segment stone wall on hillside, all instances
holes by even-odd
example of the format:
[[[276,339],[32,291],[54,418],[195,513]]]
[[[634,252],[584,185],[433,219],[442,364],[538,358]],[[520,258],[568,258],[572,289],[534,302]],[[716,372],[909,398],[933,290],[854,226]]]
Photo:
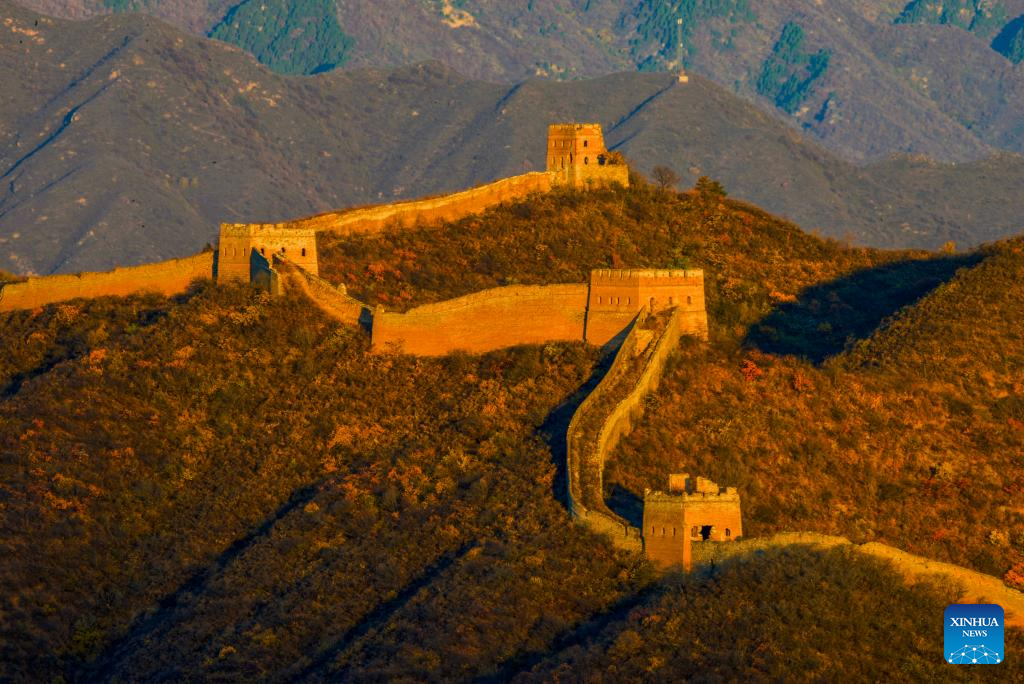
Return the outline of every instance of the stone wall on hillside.
[[[856,544],[844,537],[808,532],[783,532],[769,537],[747,538],[731,544],[720,544],[709,541],[693,543],[693,566],[710,566],[749,558],[767,550],[799,545],[828,549],[845,547],[854,552],[886,561],[911,584],[920,580],[951,581],[963,588],[963,595],[959,600],[964,603],[995,603],[1003,607],[1006,613],[1006,626],[1024,628],[1024,594],[1005,585],[1000,578],[948,563],[937,561],[903,551],[894,547],[875,542]]]
[[[366,305],[348,295],[346,288],[342,285],[335,287],[330,283],[291,262],[286,258],[276,254],[274,260],[275,270],[278,274],[279,288],[283,290],[297,289],[303,293],[330,317],[344,324],[369,328],[371,311]]]
[[[650,339],[639,334],[647,315],[645,311],[637,313],[612,363],[602,380],[580,405],[571,420],[567,432],[567,500],[570,516],[595,531],[607,536],[620,548],[636,552],[642,551],[642,541],[639,530],[611,511],[604,502],[602,483],[606,450],[601,448],[601,436],[607,423],[607,404],[613,400],[616,388],[629,373],[636,356],[643,351],[641,343],[649,343]]]
[[[538,344],[554,341],[582,341],[588,287],[584,284],[538,286],[510,286],[486,290],[451,300],[419,307],[404,313],[392,313],[378,309],[372,313],[372,347],[379,351],[394,349],[407,353],[422,355],[441,355],[457,350],[478,353],[521,344]]]
[[[520,200],[533,193],[548,192],[552,186],[552,176],[544,172],[534,172],[503,179],[474,188],[441,196],[417,200],[331,212],[280,223],[248,224],[260,229],[289,230],[301,230],[349,235],[378,233],[389,227],[407,227],[444,221],[454,221],[485,210],[500,203]]]
[[[37,277],[32,277],[22,282],[4,284],[0,289],[0,311],[33,308],[53,303],[79,298],[92,298],[104,296],[120,296],[151,292],[168,295],[184,292],[192,282],[199,279],[209,279],[215,276],[216,252],[208,251],[189,257],[131,267],[117,268],[111,271]]]

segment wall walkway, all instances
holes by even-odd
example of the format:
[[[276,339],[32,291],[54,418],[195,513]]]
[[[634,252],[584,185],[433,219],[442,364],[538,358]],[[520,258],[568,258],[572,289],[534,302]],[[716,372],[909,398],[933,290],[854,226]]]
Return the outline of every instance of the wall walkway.
[[[767,538],[749,538],[726,544],[711,542],[693,543],[694,566],[705,565],[754,556],[760,551],[795,545],[805,545],[823,548],[848,547],[858,553],[885,560],[910,583],[924,579],[953,582],[962,587],[964,594],[959,601],[966,603],[996,603],[1005,609],[1007,626],[1024,628],[1024,594],[1009,587],[999,578],[948,563],[933,560],[876,542],[855,544],[845,537],[806,532],[779,533]]]
[[[658,387],[668,357],[677,346],[682,333],[684,316],[676,309],[671,309],[662,328],[654,327],[652,337],[647,312],[641,312],[634,321],[606,376],[583,402],[570,422],[567,434],[567,470],[569,511],[573,517],[594,530],[608,535],[618,547],[637,552],[642,550],[641,532],[608,508],[604,501],[603,488],[603,472],[607,457],[624,435],[628,434],[643,412],[645,398]]]

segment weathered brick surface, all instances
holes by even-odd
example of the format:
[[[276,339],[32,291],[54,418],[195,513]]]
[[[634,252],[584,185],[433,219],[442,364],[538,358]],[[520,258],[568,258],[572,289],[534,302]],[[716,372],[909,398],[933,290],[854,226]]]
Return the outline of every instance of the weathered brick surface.
[[[281,290],[296,289],[302,292],[329,316],[342,323],[350,325],[359,325],[369,320],[370,310],[366,305],[348,295],[344,286],[335,286],[282,257],[278,256],[275,260],[275,269],[279,274]]]
[[[204,252],[194,256],[132,267],[118,268],[111,271],[49,276],[30,278],[23,282],[5,284],[0,289],[0,311],[31,308],[73,299],[116,295],[121,296],[147,292],[153,292],[168,295],[183,292],[195,280],[213,278],[215,252]]]
[[[556,185],[567,185],[581,189],[616,184],[629,187],[628,168],[625,164],[608,164],[609,154],[604,142],[602,130],[600,124],[570,123],[549,125],[547,153],[547,171],[551,174]]]
[[[376,350],[400,349],[406,353],[422,355],[439,355],[458,350],[478,353],[521,344],[537,344],[552,341],[578,341],[583,339],[584,320],[587,292],[586,284],[541,286],[511,286],[487,290],[444,302],[419,307],[404,313],[390,313],[378,310],[373,313],[372,342]]]
[[[220,259],[218,267],[218,281],[234,280],[251,281],[253,274],[253,254],[259,255],[269,261],[275,253],[285,256],[289,261],[318,276],[318,263],[315,231],[301,228],[284,228],[259,224],[221,224],[219,245]]]

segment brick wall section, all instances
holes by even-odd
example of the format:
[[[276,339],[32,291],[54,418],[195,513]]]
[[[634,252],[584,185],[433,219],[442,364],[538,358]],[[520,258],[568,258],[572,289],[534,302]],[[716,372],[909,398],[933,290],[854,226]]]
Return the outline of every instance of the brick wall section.
[[[607,456],[643,413],[643,399],[658,387],[668,356],[677,347],[687,315],[674,309],[652,349],[648,348],[641,372],[634,380],[629,369],[633,366],[640,342],[640,326],[646,318],[646,312],[640,312],[606,376],[580,406],[570,423],[567,435],[567,469],[569,509],[572,516],[592,528],[609,535],[618,546],[638,551],[642,548],[641,532],[610,511],[603,501],[603,471]],[[625,382],[633,383],[629,391],[609,412],[606,401],[616,394],[615,386]],[[587,425],[594,423],[592,414],[606,411],[607,415],[601,422],[596,438],[587,434]]]
[[[485,210],[500,203],[520,200],[533,193],[550,191],[552,184],[552,176],[545,172],[534,172],[503,179],[474,188],[446,195],[418,200],[331,212],[280,223],[249,224],[265,229],[303,230],[350,235],[379,233],[390,226],[408,227],[420,223],[427,224],[442,221],[454,221]]]
[[[644,498],[642,532],[645,554],[656,565],[663,568],[676,566],[689,570],[692,566],[689,530],[686,524],[682,502],[678,497],[656,497],[646,494]]]
[[[296,289],[302,292],[330,317],[344,324],[359,325],[369,320],[371,311],[366,305],[348,295],[344,285],[337,287],[300,267],[286,259],[278,256],[275,260],[275,269],[280,275],[280,288],[284,290]]]
[[[0,311],[33,308],[53,303],[79,298],[91,298],[105,296],[122,296],[148,292],[170,295],[184,292],[194,280],[213,278],[214,272],[215,252],[204,252],[194,256],[131,267],[117,268],[112,271],[38,277],[21,282],[5,284],[0,289]]]
[[[588,287],[584,284],[539,286],[513,286],[491,289],[439,303],[419,307],[404,313],[389,313],[379,309],[373,313],[372,342],[374,349],[382,351],[396,347],[407,353],[421,355],[441,355],[457,350],[478,353],[521,344],[538,344],[554,341],[579,341],[583,339],[584,320]]]
[[[782,533],[766,538],[749,538],[730,544],[703,542],[693,544],[693,561],[696,566],[722,563],[734,558],[744,558],[763,550],[796,545],[806,545],[825,548],[847,547],[856,552],[887,561],[911,583],[924,579],[953,581],[965,589],[960,601],[964,603],[994,603],[1002,606],[1006,613],[1006,626],[1024,628],[1024,594],[1005,585],[1000,578],[948,563],[936,561],[875,542],[854,545],[848,538],[805,532]]]

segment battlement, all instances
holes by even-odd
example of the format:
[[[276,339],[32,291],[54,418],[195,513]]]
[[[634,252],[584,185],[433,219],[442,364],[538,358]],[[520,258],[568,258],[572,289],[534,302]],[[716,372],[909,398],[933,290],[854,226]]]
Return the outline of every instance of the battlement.
[[[722,487],[709,479],[682,473],[669,475],[668,492],[646,490],[644,496],[644,521],[643,531],[646,553],[653,562],[663,567],[678,565],[688,570],[692,564],[691,541],[732,541],[742,536],[742,524],[739,492],[733,487]]]
[[[688,503],[703,502],[739,503],[740,499],[737,489],[733,487],[721,487],[715,492],[666,492],[655,490],[646,490],[644,500],[652,505],[658,505],[662,504],[683,506]]]
[[[620,283],[624,281],[636,281],[647,280],[656,281],[656,284],[665,284],[678,281],[698,281],[703,282],[703,270],[697,269],[596,269],[591,271],[591,283]]]

